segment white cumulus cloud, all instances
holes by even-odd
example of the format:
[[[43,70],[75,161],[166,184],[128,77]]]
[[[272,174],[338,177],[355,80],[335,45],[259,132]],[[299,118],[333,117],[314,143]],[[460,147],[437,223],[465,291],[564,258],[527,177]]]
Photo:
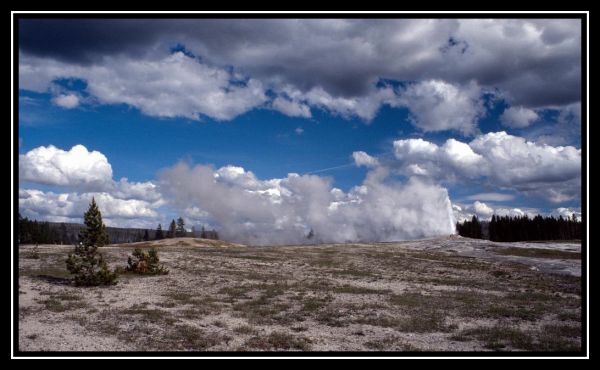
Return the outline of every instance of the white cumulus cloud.
[[[158,214],[154,206],[150,202],[134,199],[118,199],[108,193],[102,192],[76,193],[62,193],[46,192],[34,189],[19,189],[19,210],[22,215],[34,219],[61,222],[71,222],[82,223],[83,215],[87,210],[93,196],[102,213],[103,221],[109,226],[121,227],[139,225],[143,224],[147,227],[157,227]]]
[[[201,114],[219,120],[229,120],[265,103],[267,99],[262,83],[255,79],[244,79],[234,72],[203,64],[179,51],[170,55],[150,60],[143,60],[116,56],[103,58],[100,63],[87,66],[75,66],[56,61],[39,58],[22,56],[20,67],[21,87],[37,91],[46,91],[55,79],[68,77],[83,79],[88,84],[87,91],[101,103],[108,104],[120,104],[124,103],[137,108],[147,115],[162,117],[184,117],[197,120]]]
[[[523,128],[529,126],[533,122],[539,119],[538,114],[533,110],[520,106],[518,107],[511,107],[505,110],[500,117],[501,122],[506,126],[514,128]]]
[[[112,168],[105,155],[97,151],[88,151],[84,145],[75,145],[68,152],[50,145],[46,147],[42,146],[31,150],[25,154],[19,155],[19,179],[43,184],[80,187],[93,190],[104,190],[112,183]]]
[[[466,135],[472,135],[478,132],[477,124],[479,119],[485,111],[481,97],[481,88],[475,83],[470,83],[464,86],[455,85],[441,80],[426,80],[408,86],[400,92],[400,96],[396,104],[407,107],[410,111],[412,116],[411,120],[414,125],[426,132],[448,130],[454,130]]]
[[[66,188],[68,192],[56,192],[33,189],[19,189],[19,212],[33,219],[63,222],[76,222],[81,223],[83,214],[93,196],[100,206],[104,216],[108,217],[108,224],[112,226],[136,226],[152,224],[158,219],[157,209],[165,203],[155,184],[151,181],[141,182],[131,182],[125,177],[116,182],[112,178],[112,168],[105,155],[97,151],[89,151],[82,145],[75,145],[68,152],[50,145],[46,147],[39,147],[19,156],[19,173],[20,181]]]
[[[367,154],[366,152],[362,151],[355,151],[357,152],[353,152],[352,156],[354,161],[357,166],[374,167],[379,166],[379,162],[378,159]]]
[[[272,104],[272,108],[288,116],[293,117],[297,117],[310,118],[312,115],[309,107],[305,104],[295,101],[286,99],[281,97],[278,97],[273,100]]]
[[[480,221],[490,221],[493,215],[502,216],[521,217],[526,215],[531,218],[532,218],[541,213],[538,209],[532,208],[514,208],[503,206],[494,207],[480,201],[476,201],[471,204],[453,204],[452,206],[454,218],[458,222],[462,222],[466,220],[470,220],[475,215]]]
[[[514,189],[528,195],[538,196],[557,203],[580,198],[581,150],[571,146],[561,146],[555,147],[528,141],[521,137],[510,135],[505,132],[497,132],[478,136],[468,144],[449,138],[442,146],[420,139],[403,139],[394,142],[394,154],[400,171],[409,175],[425,175],[439,180],[464,181],[474,181],[485,180],[492,186]]]
[[[74,94],[62,94],[53,98],[52,101],[55,105],[68,109],[70,109],[74,108],[78,106],[80,102],[78,96]]]
[[[564,218],[572,218],[573,214],[575,214],[575,217],[580,221],[582,220],[582,216],[581,209],[577,207],[577,208],[560,207],[553,210],[551,214],[556,217],[562,216]]]

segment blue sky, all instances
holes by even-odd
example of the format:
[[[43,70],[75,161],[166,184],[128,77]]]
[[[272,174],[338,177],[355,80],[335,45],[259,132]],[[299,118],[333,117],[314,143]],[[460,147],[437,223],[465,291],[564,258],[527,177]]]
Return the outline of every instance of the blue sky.
[[[234,240],[242,224],[252,236],[281,219],[296,219],[283,239],[326,222],[308,211],[299,211],[298,199],[313,199],[327,182],[324,210],[347,226],[350,215],[370,210],[348,208],[343,215],[333,215],[332,204],[365,204],[367,197],[356,202],[361,186],[388,189],[382,197],[403,193],[412,181],[422,181],[421,187],[447,191],[449,201],[438,207],[451,207],[455,220],[475,214],[485,219],[494,214],[564,214],[580,211],[581,108],[576,69],[580,64],[580,27],[576,20],[487,24],[490,34],[483,38],[469,21],[439,20],[441,27],[426,27],[420,43],[404,23],[371,22],[363,33],[353,20],[338,26],[326,22],[286,28],[279,37],[309,54],[329,44],[332,48],[316,59],[302,56],[261,31],[263,25],[237,19],[211,24],[231,30],[219,36],[199,19],[196,27],[171,21],[181,32],[175,35],[162,22],[128,23],[149,31],[132,52],[122,51],[135,40],[114,41],[99,20],[44,21],[27,20],[22,26],[20,50],[19,128],[20,212],[32,218],[76,222],[89,195],[105,194],[107,224],[151,227],[182,214],[190,224],[207,224],[225,230]],[[260,227],[251,212],[231,225],[228,221],[239,214],[223,214],[199,188],[178,188],[178,184],[203,180],[193,168],[207,165],[220,187],[205,191],[226,192],[233,199],[255,193],[257,198],[234,207],[254,209],[264,202],[271,221]],[[445,228],[406,230],[401,225],[377,226],[366,236],[350,228],[342,237],[323,234],[324,240],[379,239],[377,228],[397,230],[381,238],[423,237]],[[485,40],[495,40],[500,51],[510,46],[513,65],[529,65],[527,71],[488,58],[493,51]],[[86,25],[87,32],[71,40],[44,38],[46,28],[59,33]],[[427,192],[420,204],[399,204],[397,212],[407,213],[428,208]],[[404,37],[399,44],[389,45],[372,35],[387,31]],[[509,26],[527,33],[521,46],[501,31]],[[546,73],[549,67],[570,72],[572,80],[553,81]],[[245,44],[231,43],[229,49],[210,38],[240,39],[240,28],[247,31]],[[289,174],[297,173],[312,186],[296,188]],[[466,51],[450,56],[449,48],[467,45]],[[429,44],[450,39],[449,47],[432,48]],[[382,55],[365,56],[364,48],[378,49]],[[390,51],[393,47],[404,51],[404,62]],[[537,47],[544,50],[544,56],[530,57]],[[116,23],[115,31],[128,25],[125,19]],[[86,151],[70,152],[75,145],[83,145]],[[328,28],[338,42],[330,45]],[[431,68],[427,72],[416,64],[417,60]],[[320,44],[311,44],[311,35],[320,39]],[[181,193],[191,194],[187,200],[178,199]],[[562,94],[545,91],[562,87]],[[354,45],[356,37],[362,37],[362,44]],[[269,179],[283,179],[275,186]],[[385,199],[371,199],[374,206]],[[358,224],[371,222],[352,218]],[[60,211],[52,210],[60,200]],[[409,52],[422,58],[412,60]],[[343,199],[334,194],[340,188]]]

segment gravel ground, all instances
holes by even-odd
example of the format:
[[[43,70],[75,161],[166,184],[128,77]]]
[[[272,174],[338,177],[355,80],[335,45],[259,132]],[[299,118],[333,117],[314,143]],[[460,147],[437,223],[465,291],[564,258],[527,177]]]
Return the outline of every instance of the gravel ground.
[[[32,246],[24,245],[19,248],[19,287],[18,346],[21,351],[411,351],[581,351],[581,246],[573,243],[495,243],[458,237],[394,243],[259,247],[187,238],[105,247],[101,249],[112,268],[124,266],[134,247],[157,246],[162,263],[171,271],[168,275],[155,276],[121,275],[116,286],[83,288],[72,286],[64,261],[72,246],[39,245],[39,258],[32,258]]]

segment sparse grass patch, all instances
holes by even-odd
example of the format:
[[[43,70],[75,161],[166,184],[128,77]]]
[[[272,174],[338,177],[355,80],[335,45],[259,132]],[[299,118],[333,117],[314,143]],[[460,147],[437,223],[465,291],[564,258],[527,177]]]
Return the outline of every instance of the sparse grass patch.
[[[512,275],[508,272],[503,270],[493,270],[489,272],[490,275],[496,278],[510,278],[511,276]]]
[[[263,291],[263,296],[267,298],[273,298],[281,295],[285,293],[289,288],[287,284],[283,283],[265,284],[261,284],[252,286],[252,288]]]
[[[227,327],[226,323],[223,323],[225,322],[218,320],[214,320],[216,321],[212,322],[212,325],[220,328],[225,328]]]
[[[245,342],[246,347],[262,350],[269,350],[273,349],[280,350],[294,350],[307,351],[311,349],[310,342],[307,338],[295,336],[281,332],[273,332],[266,336],[256,336],[252,337]]]
[[[88,320],[87,316],[75,315],[70,315],[66,318],[70,321],[75,322],[84,327],[88,324]]]
[[[177,306],[177,302],[174,300],[166,300],[168,301],[164,301],[156,303],[157,306],[164,308],[172,308]]]
[[[84,302],[76,301],[70,301],[65,304],[62,300],[54,296],[44,300],[36,300],[40,303],[43,304],[45,309],[49,311],[58,313],[72,310],[77,309],[84,308],[87,306]]]
[[[393,305],[411,309],[417,309],[427,304],[428,303],[432,303],[433,298],[429,296],[425,296],[420,293],[411,292],[407,292],[400,295],[394,294],[389,296],[388,301]]]
[[[43,304],[45,309],[52,312],[63,312],[67,310],[66,306],[64,306],[60,300],[50,298],[39,302]]]
[[[362,287],[350,285],[334,286],[331,290],[332,293],[336,293],[357,294],[384,294],[389,292],[389,290],[381,290]]]
[[[372,277],[374,276],[373,272],[361,268],[354,265],[349,265],[341,269],[331,270],[326,271],[334,275],[349,276],[357,278],[361,278]]]
[[[25,258],[32,259],[40,259],[40,255],[38,246],[36,244],[25,256]]]
[[[416,314],[409,317],[400,319],[395,327],[398,330],[402,332],[424,333],[433,332],[447,332],[452,329],[444,324],[445,318],[442,314],[434,310],[425,310],[420,314]]]
[[[367,315],[354,320],[353,323],[368,325],[379,327],[389,328],[393,328],[397,327],[400,323],[400,319],[396,317],[392,316],[388,314],[373,314]]]
[[[44,279],[44,278],[48,277],[53,278],[67,278],[72,275],[64,268],[56,266],[43,266],[38,269],[25,270],[18,272],[22,276],[30,276]]]
[[[544,325],[540,330],[541,336],[550,336],[572,338],[580,338],[582,334],[581,326],[576,326],[560,324],[551,324],[549,325]]]
[[[157,309],[148,309],[143,306],[135,305],[129,308],[121,310],[120,313],[124,315],[129,315],[136,316],[140,317],[141,321],[144,321],[152,323],[165,323],[171,325],[177,321],[175,318],[173,318],[169,312]]]
[[[322,324],[332,327],[343,327],[348,325],[348,322],[346,320],[346,315],[342,311],[331,308],[327,308],[319,312],[316,317],[316,321]]]
[[[52,294],[52,297],[63,301],[77,301],[82,300],[82,296],[68,292],[60,292],[62,293],[58,293]]]
[[[397,351],[395,350],[414,352],[419,351],[418,348],[408,343],[403,342],[398,338],[389,336],[382,339],[372,340],[365,342],[364,345],[366,348],[379,351]]]
[[[193,320],[200,319],[211,313],[211,311],[202,307],[189,307],[178,311],[178,315],[186,319]]]
[[[231,338],[217,333],[207,333],[200,329],[190,325],[175,325],[166,332],[161,342],[155,345],[156,349],[169,351],[176,350],[194,351],[205,350],[221,343],[224,341],[228,342]]]
[[[308,314],[312,314],[320,310],[326,306],[333,298],[329,296],[323,297],[316,297],[312,296],[310,297],[305,297],[302,301],[302,307],[301,312]]]
[[[162,295],[176,302],[180,305],[191,304],[193,304],[196,298],[196,297],[188,293],[184,292],[177,291],[175,292],[169,292]]]
[[[570,336],[574,334],[573,332],[564,334],[558,333],[553,329],[547,330],[542,329],[538,337],[538,341],[533,350],[539,351],[562,352],[575,352],[581,350],[581,339],[577,340]],[[571,329],[567,330],[571,332]]]
[[[557,317],[560,321],[572,321],[581,322],[581,313],[578,309],[577,311],[564,311],[558,314]]]
[[[241,325],[243,326],[239,326],[233,329],[233,331],[240,334],[249,335],[254,335],[258,333],[258,331],[256,328],[249,325]]]
[[[408,259],[416,259],[431,263],[436,263],[439,267],[451,268],[461,270],[489,270],[489,264],[475,260],[469,257],[451,255],[441,252],[428,252],[420,251],[418,252],[412,252],[403,256]]]
[[[457,338],[466,338],[473,337],[480,341],[484,342],[484,348],[495,350],[505,349],[508,346],[518,349],[531,350],[535,349],[533,338],[532,336],[518,329],[504,325],[498,325],[491,327],[482,327],[464,330],[451,338],[458,340]]]
[[[231,258],[242,259],[260,261],[276,261],[280,259],[281,258],[265,255],[260,255],[240,254],[232,254],[227,257]]]
[[[263,295],[259,297],[243,303],[234,304],[232,307],[234,311],[238,312],[240,316],[246,318],[249,322],[257,324],[267,324],[280,321],[288,321],[284,314],[286,310],[290,308],[290,305],[286,303],[274,302],[267,297]]]
[[[494,250],[495,253],[503,255],[509,255],[527,257],[539,258],[562,259],[581,259],[581,252],[571,252],[560,250],[553,249],[531,248],[507,247],[505,248],[499,248]]]
[[[320,258],[312,260],[309,260],[308,263],[313,266],[321,268],[331,268],[340,267],[342,263],[342,262],[327,256],[327,257]]]
[[[219,294],[223,294],[228,295],[231,300],[232,301],[240,299],[250,299],[250,298],[247,294],[251,289],[250,287],[244,286],[233,286],[229,287],[224,287],[220,289],[217,293]]]

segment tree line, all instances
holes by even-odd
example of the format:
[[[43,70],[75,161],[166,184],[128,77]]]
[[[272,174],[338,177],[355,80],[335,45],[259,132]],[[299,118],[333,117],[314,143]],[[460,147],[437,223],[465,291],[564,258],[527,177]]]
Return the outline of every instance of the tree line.
[[[202,225],[200,230],[197,230],[193,225],[191,231],[192,232],[187,232],[183,218],[179,217],[176,222],[173,218],[170,224],[168,229],[165,234],[162,228],[162,224],[159,224],[154,234],[155,234],[154,240],[158,240],[167,238],[186,237],[193,237],[207,239],[219,240],[219,236],[218,232],[214,229],[210,230],[206,230],[204,226]]]
[[[456,228],[459,235],[472,238],[487,239],[492,241],[505,242],[549,240],[581,240],[582,234],[582,224],[573,213],[572,217],[563,218],[561,215],[557,219],[553,216],[544,217],[539,214],[531,219],[527,215],[514,217],[508,216],[501,216],[493,215],[490,222],[481,221],[475,216],[468,220],[456,224]]]
[[[77,242],[77,237],[67,232],[67,227],[63,224],[58,228],[55,227],[48,222],[39,222],[36,220],[29,220],[27,217],[23,218],[19,212],[18,219],[18,240],[20,244],[73,244]]]
[[[18,240],[19,244],[65,244],[72,245],[80,242],[80,238],[79,234],[84,226],[79,224],[57,223],[44,221],[30,220],[26,217],[22,217],[19,212],[18,219]],[[132,229],[124,228],[106,227],[109,240],[109,243],[113,244],[157,240],[168,238],[183,237],[192,237],[219,240],[219,234],[215,229],[209,230],[202,226],[200,228],[192,227],[191,232],[186,231],[183,218],[179,217],[176,222],[174,219],[167,230],[163,230],[160,223],[156,230],[146,229]]]

